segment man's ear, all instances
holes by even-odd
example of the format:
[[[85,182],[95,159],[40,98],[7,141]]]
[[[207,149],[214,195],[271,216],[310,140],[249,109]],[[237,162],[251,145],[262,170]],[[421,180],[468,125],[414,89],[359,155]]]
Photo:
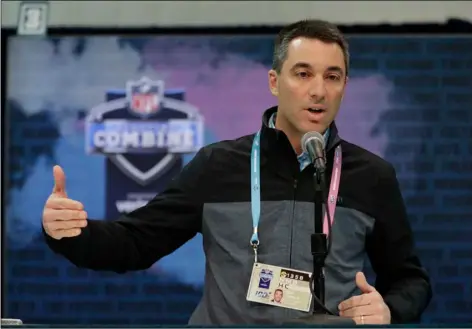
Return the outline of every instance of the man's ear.
[[[276,71],[272,69],[268,73],[268,79],[270,92],[275,96],[277,97],[278,95],[278,75]]]

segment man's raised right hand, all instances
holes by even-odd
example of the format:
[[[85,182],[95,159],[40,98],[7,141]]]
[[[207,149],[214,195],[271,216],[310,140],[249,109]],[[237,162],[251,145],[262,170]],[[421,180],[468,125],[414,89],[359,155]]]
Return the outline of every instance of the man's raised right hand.
[[[67,237],[74,237],[79,235],[81,231],[87,224],[87,214],[84,210],[82,203],[68,198],[65,189],[65,176],[64,172],[60,166],[54,166],[53,170],[54,180],[54,186],[52,194],[49,197],[46,202],[43,213],[43,226],[46,233],[51,237],[58,240]]]

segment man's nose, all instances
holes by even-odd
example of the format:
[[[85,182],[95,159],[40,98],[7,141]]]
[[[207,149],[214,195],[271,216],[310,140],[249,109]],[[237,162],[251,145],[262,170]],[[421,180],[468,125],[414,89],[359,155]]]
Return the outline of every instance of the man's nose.
[[[311,82],[309,91],[311,97],[317,100],[323,99],[326,95],[326,87],[325,82],[323,77],[319,75],[317,75]]]

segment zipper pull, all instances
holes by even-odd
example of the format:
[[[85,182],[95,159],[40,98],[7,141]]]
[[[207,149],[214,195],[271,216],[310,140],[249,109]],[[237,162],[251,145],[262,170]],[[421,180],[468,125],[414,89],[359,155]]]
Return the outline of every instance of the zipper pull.
[[[297,185],[298,181],[299,180],[295,179],[293,185],[295,190],[297,187]]]

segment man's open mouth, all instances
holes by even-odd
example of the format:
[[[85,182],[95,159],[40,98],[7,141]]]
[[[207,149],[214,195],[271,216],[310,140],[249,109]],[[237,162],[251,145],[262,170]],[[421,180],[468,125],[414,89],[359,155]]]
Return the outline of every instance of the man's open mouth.
[[[321,113],[325,111],[324,109],[318,108],[309,108],[308,111],[312,113]]]

